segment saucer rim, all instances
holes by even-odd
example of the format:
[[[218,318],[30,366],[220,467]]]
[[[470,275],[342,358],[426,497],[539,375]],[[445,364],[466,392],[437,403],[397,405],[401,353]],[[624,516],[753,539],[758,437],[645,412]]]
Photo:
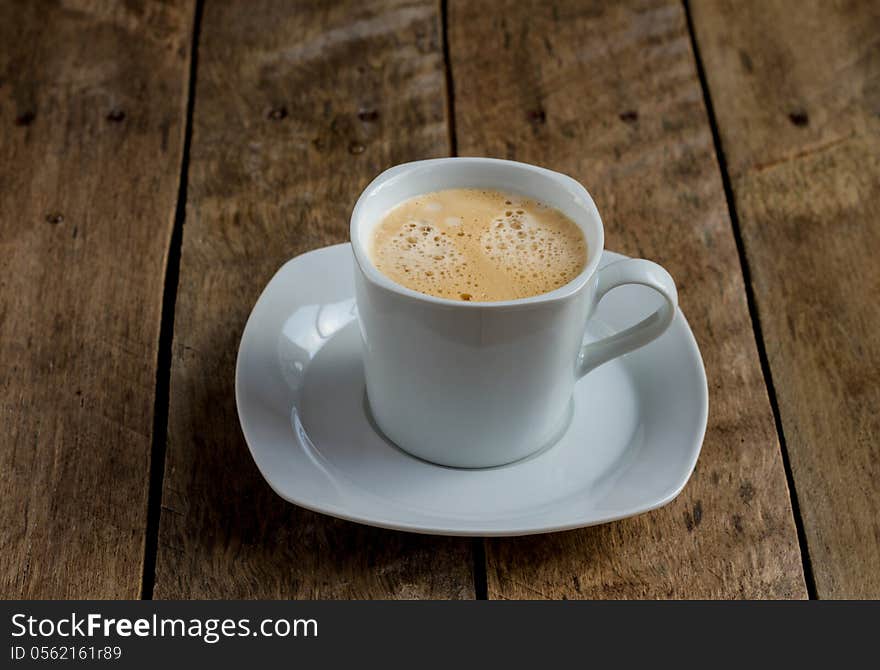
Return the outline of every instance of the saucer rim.
[[[251,457],[262,477],[273,491],[285,501],[313,512],[324,514],[347,521],[378,528],[429,535],[441,535],[459,537],[513,537],[565,531],[605,524],[643,514],[667,505],[678,497],[692,476],[701,451],[707,428],[709,403],[708,384],[704,363],[695,336],[680,306],[676,308],[676,319],[682,318],[689,354],[695,356],[699,381],[699,432],[688,448],[690,456],[688,467],[666,494],[646,504],[636,506],[618,514],[601,515],[580,521],[554,525],[512,525],[501,528],[457,528],[439,525],[429,526],[422,523],[403,523],[381,518],[377,514],[353,514],[349,507],[330,504],[315,504],[292,495],[280,489],[264,469],[248,434],[247,421],[242,412],[242,352],[250,330],[254,327],[254,315],[277,279],[289,265],[297,263],[308,256],[317,255],[346,247],[353,253],[348,242],[315,249],[298,255],[282,264],[262,290],[249,315],[241,336],[236,357],[235,376],[235,401],[240,427]],[[623,254],[604,249],[599,262],[607,255],[613,261],[631,258]]]

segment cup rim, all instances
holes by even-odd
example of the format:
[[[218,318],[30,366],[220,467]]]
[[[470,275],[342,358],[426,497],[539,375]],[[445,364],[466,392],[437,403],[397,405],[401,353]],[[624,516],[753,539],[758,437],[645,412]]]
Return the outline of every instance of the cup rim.
[[[374,178],[359,196],[352,211],[350,222],[350,241],[355,259],[363,274],[370,282],[398,295],[417,301],[447,307],[466,309],[491,309],[525,307],[564,300],[579,292],[590,280],[598,268],[604,247],[604,226],[597,208],[590,194],[582,184],[568,175],[530,164],[502,159],[479,157],[447,157],[408,162],[387,169]],[[390,184],[406,178],[408,174],[417,169],[448,162],[468,162],[473,164],[502,165],[515,169],[530,171],[565,184],[581,197],[595,226],[598,243],[588,249],[589,257],[582,271],[568,283],[552,291],[525,298],[502,301],[465,301],[439,297],[413,290],[396,282],[380,272],[361,243],[359,232],[361,215],[365,202]]]

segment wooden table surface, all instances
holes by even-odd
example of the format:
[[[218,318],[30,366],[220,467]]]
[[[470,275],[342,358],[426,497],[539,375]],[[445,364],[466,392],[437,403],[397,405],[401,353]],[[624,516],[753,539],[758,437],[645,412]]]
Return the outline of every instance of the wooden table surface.
[[[627,2],[434,0],[129,2],[0,0],[0,596],[10,598],[880,598],[880,2],[633,0]],[[698,467],[682,494],[664,509],[599,527],[532,537],[483,540],[422,536],[361,526],[300,509],[277,498],[260,476],[240,435],[233,394],[233,368],[242,327],[259,293],[277,268],[293,255],[346,239],[350,207],[370,178],[397,162],[459,154],[512,158],[566,172],[588,185],[605,219],[608,249],[658,260],[677,278],[681,302],[704,355],[710,390],[710,420]]]

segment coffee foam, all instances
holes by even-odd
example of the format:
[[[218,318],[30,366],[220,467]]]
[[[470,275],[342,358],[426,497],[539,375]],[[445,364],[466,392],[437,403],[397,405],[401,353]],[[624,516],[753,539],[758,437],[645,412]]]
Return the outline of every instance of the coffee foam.
[[[515,194],[489,190],[467,189],[451,189],[418,196],[400,204],[388,212],[373,232],[370,256],[377,268],[392,280],[416,291],[445,298],[469,301],[496,301],[518,299],[549,292],[567,283],[580,273],[586,264],[587,248],[583,234],[578,226],[558,210]]]

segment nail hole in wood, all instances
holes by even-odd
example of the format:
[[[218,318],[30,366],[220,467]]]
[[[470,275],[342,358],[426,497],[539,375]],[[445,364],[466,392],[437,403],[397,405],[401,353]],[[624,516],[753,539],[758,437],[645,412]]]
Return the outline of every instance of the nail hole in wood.
[[[15,122],[16,126],[28,126],[35,120],[36,116],[35,112],[31,110],[28,110],[16,117]]]
[[[799,127],[806,127],[809,123],[809,116],[805,111],[801,110],[795,110],[789,114],[789,119],[792,124]]]
[[[540,108],[529,111],[527,115],[529,121],[534,124],[542,124],[546,123],[546,114],[544,110]]]

